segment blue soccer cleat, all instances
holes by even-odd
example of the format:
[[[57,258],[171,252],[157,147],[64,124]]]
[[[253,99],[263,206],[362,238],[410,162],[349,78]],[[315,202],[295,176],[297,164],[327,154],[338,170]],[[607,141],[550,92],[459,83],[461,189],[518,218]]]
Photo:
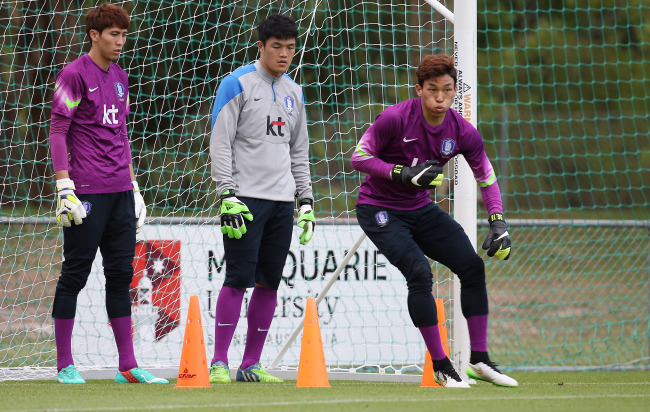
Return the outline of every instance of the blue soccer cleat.
[[[129,370],[124,372],[118,371],[116,376],[115,383],[137,383],[160,384],[166,384],[170,382],[165,379],[156,377],[149,372],[143,369],[139,368],[133,368]]]
[[[85,380],[79,374],[74,365],[71,364],[67,367],[62,369],[57,375],[57,381],[61,383],[68,384],[86,384]]]
[[[259,362],[258,362],[242,370],[240,366],[235,379],[239,382],[251,382],[274,383],[281,383],[284,381],[281,379],[273,376],[264,370]]]

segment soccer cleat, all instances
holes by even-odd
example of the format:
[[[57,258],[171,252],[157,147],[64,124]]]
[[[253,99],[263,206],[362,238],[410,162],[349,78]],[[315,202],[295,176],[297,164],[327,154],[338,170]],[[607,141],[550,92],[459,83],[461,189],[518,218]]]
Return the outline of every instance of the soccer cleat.
[[[137,367],[124,372],[118,371],[115,380],[116,383],[137,383],[160,384],[166,384],[170,382],[162,378],[158,378],[154,376],[149,372],[141,368]]]
[[[492,361],[488,360],[487,362],[478,362],[474,364],[470,363],[466,370],[468,376],[473,379],[480,380],[492,383],[497,386],[510,387],[517,387],[518,383],[516,380],[502,373]]]
[[[469,384],[461,379],[460,377],[453,367],[450,365],[438,371],[434,371],[434,378],[437,383],[441,386],[447,388],[470,388]]]
[[[258,362],[242,370],[240,366],[235,379],[239,382],[251,382],[274,383],[281,383],[284,381],[281,379],[273,376],[264,370],[259,362]]]
[[[74,365],[71,364],[67,367],[62,369],[57,375],[57,381],[61,383],[68,384],[86,384],[85,380],[79,374]]]
[[[229,383],[231,382],[228,365],[221,361],[217,361],[217,362],[211,365],[209,372],[209,379],[210,383]]]

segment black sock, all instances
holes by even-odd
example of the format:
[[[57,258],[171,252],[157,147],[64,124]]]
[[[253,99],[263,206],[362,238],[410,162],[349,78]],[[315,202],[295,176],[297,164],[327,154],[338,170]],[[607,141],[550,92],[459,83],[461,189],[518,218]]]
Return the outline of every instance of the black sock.
[[[439,371],[444,370],[452,366],[450,359],[447,357],[443,358],[445,359],[437,360],[433,360],[433,366],[434,370]]]
[[[480,362],[486,363],[486,365],[489,361],[489,357],[487,352],[479,351],[473,351],[472,349],[470,356],[470,363],[472,364],[476,364]]]

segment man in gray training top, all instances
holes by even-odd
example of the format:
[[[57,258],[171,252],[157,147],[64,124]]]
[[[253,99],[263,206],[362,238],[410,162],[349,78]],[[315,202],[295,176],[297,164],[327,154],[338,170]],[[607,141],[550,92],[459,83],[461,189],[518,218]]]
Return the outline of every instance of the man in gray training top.
[[[236,379],[245,382],[283,382],[264,370],[259,362],[275,309],[278,289],[292,237],[295,199],[299,203],[298,226],[303,229],[299,242],[304,245],[311,240],[315,224],[309,166],[309,144],[302,87],[285,74],[295,54],[298,31],[295,21],[288,16],[277,14],[268,17],[258,25],[259,60],[236,70],[224,78],[218,88],[213,109],[210,148],[213,180],[217,183],[217,192],[221,200],[221,230],[223,234],[226,269],[225,281],[217,299],[215,326],[215,350],[210,369],[210,383],[230,383],[227,353],[240,315],[242,300],[247,288],[254,287],[248,308],[248,329],[244,354]]]

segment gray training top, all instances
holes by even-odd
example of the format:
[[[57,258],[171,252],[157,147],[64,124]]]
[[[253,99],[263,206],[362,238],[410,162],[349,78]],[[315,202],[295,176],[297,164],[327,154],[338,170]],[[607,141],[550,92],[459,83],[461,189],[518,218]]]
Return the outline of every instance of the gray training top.
[[[212,116],[212,128],[210,142],[210,152],[212,163],[212,178],[217,184],[217,193],[221,194],[225,189],[234,189],[238,196],[277,201],[291,201],[307,198],[313,199],[309,167],[309,141],[307,131],[305,107],[302,88],[286,75],[275,77],[270,74],[257,62],[239,68],[224,78],[217,91]]]

